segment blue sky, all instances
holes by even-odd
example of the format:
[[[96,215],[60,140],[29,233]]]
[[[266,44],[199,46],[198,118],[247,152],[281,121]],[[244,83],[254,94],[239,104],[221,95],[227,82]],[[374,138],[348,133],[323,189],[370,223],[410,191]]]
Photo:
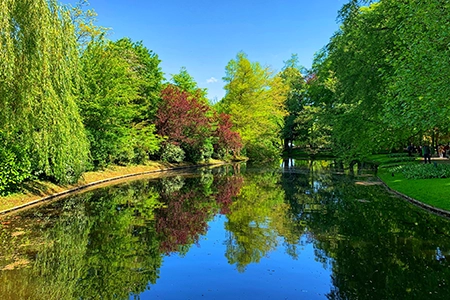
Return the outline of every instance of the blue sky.
[[[336,20],[337,12],[348,0],[233,0],[223,1],[189,0],[90,0],[90,7],[98,13],[97,25],[111,28],[109,39],[116,40],[123,37],[128,37],[135,41],[142,41],[145,46],[156,53],[162,61],[161,66],[166,78],[170,80],[170,74],[175,74],[184,66],[201,88],[208,88],[208,98],[220,100],[224,95],[222,78],[225,74],[225,67],[230,60],[235,58],[239,51],[245,52],[251,61],[257,61],[265,66],[269,66],[276,71],[280,70],[293,53],[298,54],[300,64],[306,67],[310,67],[315,53],[328,43],[329,39],[338,28]],[[77,0],[64,0],[63,3],[76,4]]]

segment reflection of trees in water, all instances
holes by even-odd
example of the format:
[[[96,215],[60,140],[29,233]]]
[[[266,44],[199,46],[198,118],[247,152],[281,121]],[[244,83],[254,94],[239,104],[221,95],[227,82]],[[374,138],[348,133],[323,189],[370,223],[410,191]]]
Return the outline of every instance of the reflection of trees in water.
[[[330,299],[443,299],[450,291],[447,280],[450,276],[449,262],[436,252],[436,248],[450,250],[450,225],[448,221],[415,208],[404,201],[388,194],[382,186],[368,186],[356,185],[353,179],[345,176],[339,176],[329,173],[327,177],[314,177],[322,184],[311,185],[311,173],[284,173],[282,183],[286,192],[286,198],[298,223],[305,224],[315,248],[316,259],[332,270],[332,281],[334,286],[327,296]]]
[[[257,174],[246,174],[243,187],[230,208],[230,212],[227,216],[228,220],[225,225],[228,232],[227,247],[226,256],[230,264],[235,264],[240,272],[243,272],[248,264],[253,263],[257,263],[271,251],[275,249],[279,243],[278,236],[283,235],[289,240],[299,240],[296,236],[292,234],[291,223],[286,218],[286,212],[289,208],[284,202],[284,192],[279,185],[280,174],[276,172],[268,172]]]
[[[282,246],[294,259],[300,256],[303,245],[313,244],[317,260],[332,271],[333,288],[327,296],[330,299],[443,299],[450,292],[447,281],[450,276],[448,258],[450,247],[450,222],[411,207],[409,204],[386,193],[383,187],[355,185],[353,178],[333,173],[306,169],[258,173],[246,172],[237,175],[231,167],[206,172],[199,177],[176,177],[156,182],[140,181],[90,192],[32,211],[22,213],[18,219],[10,218],[11,226],[16,224],[15,237],[7,230],[8,224],[1,230],[0,267],[6,265],[8,259],[29,261],[26,267],[10,271],[0,271],[0,294],[3,299],[58,299],[127,298],[132,294],[138,294],[156,282],[164,254],[173,252],[186,253],[207,229],[207,222],[218,213],[227,213],[226,227],[229,231],[226,242],[226,258],[242,272],[249,264],[258,262],[276,248]]]
[[[243,176],[233,176],[231,177],[218,177],[216,180],[216,189],[217,187],[216,202],[218,203],[220,210],[220,214],[230,214],[230,208],[235,198],[241,190],[244,182]]]
[[[207,230],[207,221],[211,218],[210,211],[212,204],[207,198],[204,198],[202,194],[197,191],[191,191],[187,192],[180,192],[172,193],[170,197],[163,195],[161,199],[166,206],[157,210],[156,227],[160,241],[160,249],[162,253],[180,252],[180,254],[185,254],[189,248],[187,247],[180,248],[180,246],[189,246],[194,243],[197,243],[200,235],[205,234]]]
[[[214,177],[211,172],[204,172],[199,178],[172,177],[161,181],[157,185],[150,181],[139,181],[94,191],[68,198],[35,211],[24,212],[16,223],[28,224],[27,230],[30,234],[19,237],[14,245],[20,245],[26,242],[28,246],[20,248],[20,257],[30,260],[28,267],[0,273],[0,293],[4,299],[126,299],[131,294],[138,294],[148,288],[148,284],[156,283],[164,254],[176,251],[186,254],[191,244],[197,242],[199,235],[206,233],[208,220],[221,210],[227,210],[242,184],[242,177],[226,173],[221,173]],[[1,231],[9,240],[2,240],[3,244],[12,242],[11,234],[5,231]],[[0,259],[6,256],[6,246],[1,248]],[[11,249],[11,255],[18,250]]]
[[[187,253],[191,245],[197,243],[201,235],[206,234],[208,227],[208,222],[218,213],[224,213],[228,211],[233,199],[239,192],[242,186],[243,178],[239,175],[229,175],[223,173],[213,176],[211,172],[203,172],[201,177],[183,179],[183,184],[176,184],[180,187],[177,192],[168,193],[163,189],[161,193],[161,201],[165,205],[156,210],[156,229],[160,242],[160,248],[163,253],[177,252],[182,255]],[[167,186],[167,183],[162,187]]]
[[[90,299],[95,298],[108,299],[115,295],[118,299],[127,298],[129,294],[139,293],[145,290],[148,282],[156,282],[162,257],[159,253],[153,228],[145,226],[154,218],[153,209],[159,206],[158,195],[153,187],[147,182],[134,182],[125,188],[112,187],[87,193],[69,198],[65,201],[52,204],[35,212],[30,211],[23,214],[21,222],[29,222],[34,251],[29,268],[14,271],[26,280],[14,280],[14,274],[2,272],[1,282],[9,282],[9,285],[1,285],[1,294],[15,295],[10,299],[17,299],[23,289],[29,295],[28,299]]]

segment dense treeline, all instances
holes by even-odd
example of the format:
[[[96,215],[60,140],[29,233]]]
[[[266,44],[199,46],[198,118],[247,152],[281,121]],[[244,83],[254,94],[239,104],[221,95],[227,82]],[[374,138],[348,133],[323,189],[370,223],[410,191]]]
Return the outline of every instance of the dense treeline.
[[[316,123],[331,129],[325,138],[336,154],[347,159],[362,158],[372,153],[394,148],[400,149],[411,143],[418,145],[424,143],[431,143],[435,146],[440,143],[447,142],[450,125],[450,104],[448,79],[450,74],[450,17],[450,2],[441,0],[419,1],[415,0],[365,1],[352,0],[342,8],[339,15],[342,21],[341,28],[331,39],[329,44],[316,55],[313,67],[307,79],[308,85],[307,94],[317,110]]]
[[[200,88],[184,67],[166,82],[157,54],[145,47],[142,42],[135,42],[127,38],[112,41],[105,38],[108,29],[95,25],[95,11],[86,9],[87,1],[81,1],[74,7],[61,5],[55,0],[48,1],[10,0],[1,2],[0,23],[1,63],[0,86],[0,194],[7,194],[17,189],[23,181],[38,178],[64,184],[76,182],[84,171],[106,167],[111,164],[144,164],[149,160],[201,162],[213,158],[226,160],[242,156],[260,160],[273,159],[279,155],[281,141],[279,137],[287,112],[284,104],[289,88],[285,78],[256,62],[250,62],[245,53],[240,53],[226,67],[227,96],[214,106],[208,102],[206,89]]]
[[[31,178],[39,178],[64,184],[76,182],[84,171],[104,167],[110,164],[142,164],[151,159],[198,162],[212,158],[229,159],[240,154],[242,144],[240,136],[233,128],[229,115],[218,112],[208,104],[205,90],[200,89],[184,68],[174,76],[169,84],[165,81],[158,56],[139,42],[134,42],[127,38],[111,41],[105,38],[106,29],[95,25],[95,12],[84,8],[85,0],[75,7],[63,7],[55,0],[24,0],[12,1],[6,0],[0,3],[0,114],[0,194],[7,194],[19,187],[20,183]],[[169,120],[173,126],[163,123],[163,119]]]
[[[371,153],[428,140],[436,145],[448,136],[450,120],[447,78],[450,72],[449,2],[443,0],[371,1],[350,0],[340,11],[341,28],[316,56],[311,71],[299,65],[297,56],[293,54],[279,73],[250,60],[242,51],[225,67],[225,97],[213,105],[208,102],[206,89],[201,89],[185,68],[166,81],[157,54],[145,47],[143,43],[124,38],[112,42],[105,37],[107,29],[95,25],[95,12],[85,9],[83,0],[75,7],[63,7],[55,0],[5,0],[0,3],[0,163],[0,194],[10,193],[28,178],[42,178],[59,183],[75,183],[83,172],[113,164],[144,164],[149,160],[200,162],[211,158],[228,159],[242,155],[258,161],[277,158],[282,148],[305,147],[313,152],[328,148],[343,159],[363,158]]]

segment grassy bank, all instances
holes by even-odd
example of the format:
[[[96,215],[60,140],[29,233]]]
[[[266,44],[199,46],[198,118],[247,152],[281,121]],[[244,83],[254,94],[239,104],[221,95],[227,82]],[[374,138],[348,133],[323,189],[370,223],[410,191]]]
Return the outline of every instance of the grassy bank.
[[[418,179],[408,179],[400,172],[391,172],[389,168],[395,165],[414,164],[419,164],[424,162],[419,158],[412,161],[395,162],[395,159],[400,159],[386,156],[388,155],[378,155],[372,159],[380,163],[378,171],[379,178],[390,188],[423,203],[445,210],[450,211],[450,178]],[[431,162],[438,164],[449,164],[450,160],[442,160],[434,158]]]
[[[34,180],[24,183],[20,192],[9,195],[5,197],[0,197],[0,212],[38,200],[45,197],[60,193],[73,189],[104,180],[112,179],[134,174],[141,174],[149,172],[153,172],[193,166],[192,164],[185,163],[177,164],[173,164],[158,162],[150,162],[145,165],[127,166],[111,166],[101,171],[89,172],[84,173],[82,177],[76,184],[70,185],[59,185],[46,181]],[[225,163],[222,161],[214,160],[210,160],[206,165],[220,164]]]

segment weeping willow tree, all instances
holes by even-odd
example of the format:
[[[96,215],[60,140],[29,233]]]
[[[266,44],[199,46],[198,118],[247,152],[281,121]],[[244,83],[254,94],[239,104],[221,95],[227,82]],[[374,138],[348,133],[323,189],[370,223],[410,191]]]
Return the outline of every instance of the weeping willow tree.
[[[16,183],[31,174],[47,177],[61,183],[68,183],[77,180],[86,167],[89,149],[85,133],[75,101],[77,86],[78,50],[73,24],[70,19],[69,12],[62,8],[55,0],[1,0],[0,5],[0,140],[0,165],[9,164],[10,168],[17,169]],[[12,173],[5,175],[6,170],[0,168],[0,193],[5,186]]]

